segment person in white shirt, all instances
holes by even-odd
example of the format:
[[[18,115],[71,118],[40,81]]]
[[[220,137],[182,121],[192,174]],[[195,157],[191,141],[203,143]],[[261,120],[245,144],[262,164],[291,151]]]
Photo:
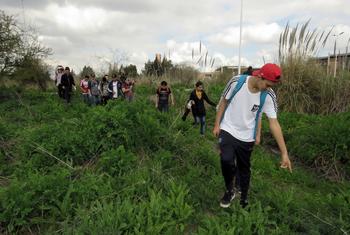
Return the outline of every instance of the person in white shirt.
[[[265,64],[260,70],[254,71],[252,76],[247,76],[245,81],[238,92],[236,86],[241,76],[233,77],[227,85],[224,91],[218,107],[213,133],[219,140],[222,173],[225,181],[226,191],[220,202],[220,206],[225,208],[230,206],[231,201],[236,197],[233,188],[233,180],[237,170],[240,178],[241,199],[240,203],[243,208],[249,204],[247,199],[250,180],[250,158],[254,145],[255,141],[260,141],[257,136],[259,133],[259,124],[261,117],[260,111],[266,114],[268,118],[270,129],[278,145],[281,152],[281,168],[287,168],[292,172],[292,168],[283,136],[281,128],[277,119],[277,107],[276,96],[271,88],[279,82],[281,75],[281,70],[279,66],[275,64]],[[264,93],[266,97],[262,107],[260,107],[261,95]]]
[[[62,98],[64,97],[64,91],[62,87],[61,80],[61,78],[63,74],[64,69],[63,66],[59,65],[56,70],[55,75],[55,85],[57,86],[58,92],[59,97]]]
[[[108,88],[108,92],[110,93],[110,97],[113,99],[116,99],[122,95],[122,90],[121,92],[122,85],[120,81],[119,82],[116,74],[113,74],[112,77],[112,81],[109,83]]]

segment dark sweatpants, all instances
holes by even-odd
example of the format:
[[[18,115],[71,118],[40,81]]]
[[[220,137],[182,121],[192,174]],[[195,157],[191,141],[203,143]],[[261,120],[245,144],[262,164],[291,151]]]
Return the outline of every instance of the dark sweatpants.
[[[162,112],[168,112],[169,108],[169,107],[168,103],[163,103],[159,102],[158,105],[158,110]]]
[[[63,89],[61,84],[60,84],[57,86],[58,90],[58,94],[60,98],[64,98],[64,89]]]
[[[236,171],[238,170],[238,175],[240,179],[240,186],[242,194],[241,195],[242,200],[248,199],[247,198],[249,187],[251,171],[250,170],[250,157],[254,146],[254,142],[244,142],[237,139],[227,132],[223,130],[220,131],[219,140],[222,173],[225,181],[226,188],[229,192],[233,190],[233,180],[236,175]]]
[[[69,102],[70,104],[71,96],[71,89],[67,88],[64,88],[64,98],[68,104]]]

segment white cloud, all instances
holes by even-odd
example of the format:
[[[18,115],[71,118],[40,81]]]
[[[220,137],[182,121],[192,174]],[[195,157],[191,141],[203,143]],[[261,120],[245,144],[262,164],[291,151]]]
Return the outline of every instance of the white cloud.
[[[94,31],[99,28],[103,26],[106,22],[107,14],[105,10],[96,8],[87,8],[79,9],[78,7],[71,5],[62,7],[55,4],[50,6],[46,9],[48,13],[53,16],[55,22],[59,23],[59,26],[66,28],[64,29],[69,29],[83,31],[87,29]]]
[[[109,58],[109,51],[116,49],[127,52],[129,56],[127,63],[133,63],[142,67],[147,58],[153,60],[155,53],[170,54],[171,59],[177,63],[192,63],[195,59],[199,59],[199,41],[203,41],[202,50],[202,55],[208,48],[210,56],[217,57],[215,65],[232,63],[237,64],[238,58],[239,23],[240,1],[224,0],[209,1],[205,0],[179,0],[175,1],[153,0],[142,1],[138,0],[62,0],[23,0],[26,22],[32,22],[39,29],[41,42],[54,49],[54,55],[50,57],[49,62],[55,61],[79,69],[86,64],[99,64],[96,55]],[[344,50],[350,36],[350,0],[344,0],[278,0],[268,0],[260,1],[244,0],[243,56],[243,65],[261,65],[263,55],[266,60],[275,60],[277,49],[278,35],[288,20],[292,25],[311,18],[312,27],[320,27],[324,29],[336,24],[335,32],[346,32],[338,37],[338,49]],[[20,1],[2,0],[0,6],[9,13],[18,15],[21,21],[23,10]],[[324,51],[332,51],[335,39],[331,37]],[[196,58],[192,60],[192,48],[195,49]]]
[[[272,23],[268,24],[262,23],[254,25],[243,26],[242,31],[242,42],[247,45],[253,43],[272,43],[276,42],[280,33],[282,29],[277,23]],[[229,27],[231,28],[224,29],[224,31],[211,36],[209,36],[209,41],[213,43],[224,44],[230,46],[239,46],[239,35],[240,31],[239,27]]]

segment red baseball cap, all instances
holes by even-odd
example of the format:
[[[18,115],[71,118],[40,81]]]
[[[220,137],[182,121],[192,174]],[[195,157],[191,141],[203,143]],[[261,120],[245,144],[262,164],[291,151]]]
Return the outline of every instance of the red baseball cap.
[[[278,65],[270,63],[268,63],[261,67],[259,70],[253,71],[252,75],[255,76],[259,76],[267,80],[269,80],[273,82],[278,82],[280,81],[281,73],[281,69]]]

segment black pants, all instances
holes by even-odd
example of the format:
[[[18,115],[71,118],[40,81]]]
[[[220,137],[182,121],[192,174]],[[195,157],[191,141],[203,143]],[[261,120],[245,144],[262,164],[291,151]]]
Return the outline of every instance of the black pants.
[[[101,99],[101,103],[102,105],[106,105],[108,100],[111,98],[108,96],[102,96]]]
[[[191,109],[189,109],[186,107],[185,106],[185,111],[182,117],[183,120],[185,121],[188,115],[191,111]],[[196,117],[194,113],[192,112],[194,120],[195,123],[196,121]]]
[[[219,137],[219,141],[222,173],[225,181],[226,188],[229,192],[233,190],[233,180],[237,173],[239,177],[241,192],[241,199],[243,200],[247,199],[249,187],[251,173],[250,168],[250,157],[254,146],[254,142],[244,142],[237,139],[227,132],[221,129]]]
[[[69,102],[70,104],[71,94],[71,90],[68,88],[64,88],[64,98],[68,104]]]
[[[60,98],[64,98],[64,89],[63,89],[61,84],[60,84],[57,86],[58,90],[58,94]]]
[[[168,112],[169,108],[169,107],[168,103],[158,103],[158,110],[162,112]]]

